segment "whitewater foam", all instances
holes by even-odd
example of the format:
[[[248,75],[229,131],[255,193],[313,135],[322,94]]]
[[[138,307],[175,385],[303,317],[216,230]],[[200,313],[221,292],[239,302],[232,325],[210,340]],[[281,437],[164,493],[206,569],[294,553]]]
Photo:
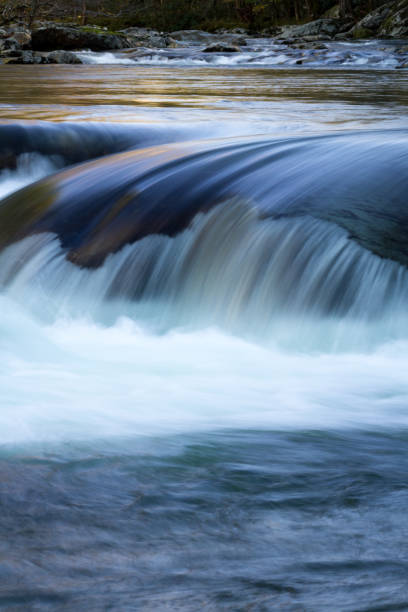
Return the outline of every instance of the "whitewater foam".
[[[17,157],[15,169],[5,169],[0,172],[0,200],[14,192],[33,182],[51,174],[61,168],[63,164],[57,156],[52,159],[48,156],[44,156],[36,153],[26,153]]]
[[[227,428],[264,429],[390,428],[408,426],[408,384],[405,373],[408,366],[408,320],[405,307],[408,287],[407,270],[395,262],[382,260],[348,239],[344,230],[322,221],[259,220],[249,202],[232,201],[196,218],[192,226],[174,238],[152,235],[110,256],[98,270],[79,269],[67,260],[58,240],[51,234],[39,234],[12,245],[0,254],[2,318],[0,324],[0,421],[2,446],[146,436]],[[1,195],[55,169],[52,164],[29,156],[28,172],[7,171],[2,174]],[[329,303],[334,294],[341,307],[331,312]]]

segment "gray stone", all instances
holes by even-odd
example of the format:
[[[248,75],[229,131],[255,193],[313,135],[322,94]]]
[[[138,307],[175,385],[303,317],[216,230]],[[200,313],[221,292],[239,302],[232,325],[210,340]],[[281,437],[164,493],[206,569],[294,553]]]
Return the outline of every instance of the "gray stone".
[[[40,54],[35,53],[31,51],[26,50],[21,52],[21,55],[20,55],[14,59],[12,59],[7,63],[12,64],[36,64],[47,63]]]
[[[404,38],[408,36],[408,0],[394,0],[393,2],[389,2],[381,6],[367,15],[351,28],[347,34],[348,38],[368,38],[372,37],[387,38]]]
[[[315,40],[322,36],[331,38],[341,31],[344,24],[341,20],[335,19],[320,19],[301,25],[283,27],[279,37],[282,39],[295,38],[316,37]]]
[[[50,53],[46,56],[48,63],[55,64],[81,64],[83,63],[79,57],[76,54],[69,51],[57,50]]]
[[[203,31],[199,30],[178,30],[180,31],[171,32],[170,34],[171,38],[177,41],[187,42],[192,42],[199,43],[208,42],[216,36],[208,32]]]

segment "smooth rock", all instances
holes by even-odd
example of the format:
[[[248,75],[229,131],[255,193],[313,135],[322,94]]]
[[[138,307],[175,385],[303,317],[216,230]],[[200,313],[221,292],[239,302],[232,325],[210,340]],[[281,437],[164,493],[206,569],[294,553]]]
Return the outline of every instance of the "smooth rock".
[[[130,47],[124,35],[108,34],[94,30],[88,30],[81,28],[66,27],[58,25],[49,25],[33,31],[32,36],[32,49],[38,51],[52,51],[56,49],[68,50],[81,49],[89,49],[93,51],[115,50]]]

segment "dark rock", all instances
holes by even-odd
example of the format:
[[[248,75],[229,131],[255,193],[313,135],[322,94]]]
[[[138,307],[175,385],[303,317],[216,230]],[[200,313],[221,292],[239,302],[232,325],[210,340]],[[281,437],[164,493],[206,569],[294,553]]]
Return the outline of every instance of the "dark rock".
[[[21,49],[14,49],[9,50],[5,50],[1,51],[0,56],[3,58],[14,58],[21,57],[21,56],[23,52]]]
[[[0,170],[9,169],[16,169],[17,165],[17,157],[14,152],[8,151],[4,151],[6,152],[0,152]]]
[[[379,30],[379,35],[398,39],[399,38],[404,38],[408,36],[408,4],[407,0],[403,0],[393,5],[393,13],[384,21]]]
[[[207,47],[203,49],[203,52],[210,53],[215,53],[219,52],[226,53],[234,53],[239,52],[241,51],[240,47],[226,43],[220,42],[216,43],[213,43]]]
[[[21,46],[17,40],[13,38],[10,37],[3,40],[1,46],[2,50],[8,51],[9,50],[15,51],[16,50],[20,50]]]
[[[21,52],[20,56],[12,59],[7,63],[11,64],[36,64],[49,63],[39,54],[35,53],[31,51],[26,50]]]
[[[33,31],[32,36],[32,49],[38,51],[51,51],[57,49],[67,50],[80,49],[89,49],[93,51],[116,50],[129,47],[130,46],[124,35],[109,34],[90,29],[90,30],[80,28],[66,27],[58,25],[49,25]]]
[[[55,64],[81,64],[83,63],[79,57],[75,54],[69,51],[57,50],[50,53],[46,56],[48,63]]]
[[[381,6],[367,15],[351,28],[347,35],[350,38],[368,38],[372,37],[387,38],[403,38],[408,36],[408,0],[394,0],[393,2],[389,2]]]

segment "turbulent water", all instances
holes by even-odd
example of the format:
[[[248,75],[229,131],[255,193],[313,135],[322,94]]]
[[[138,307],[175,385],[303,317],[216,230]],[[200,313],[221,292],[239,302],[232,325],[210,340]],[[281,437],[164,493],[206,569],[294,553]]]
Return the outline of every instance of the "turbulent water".
[[[407,74],[403,70],[321,69],[193,67],[198,51],[181,49],[191,65],[153,58],[153,64],[104,66],[106,55],[88,56],[96,65],[68,67],[0,67],[0,77],[7,87],[0,90],[0,364],[0,573],[0,607],[9,610],[231,610],[384,611],[408,609],[407,484],[408,454],[408,281],[406,244],[408,176]],[[276,51],[271,43],[260,43],[266,58]]]

